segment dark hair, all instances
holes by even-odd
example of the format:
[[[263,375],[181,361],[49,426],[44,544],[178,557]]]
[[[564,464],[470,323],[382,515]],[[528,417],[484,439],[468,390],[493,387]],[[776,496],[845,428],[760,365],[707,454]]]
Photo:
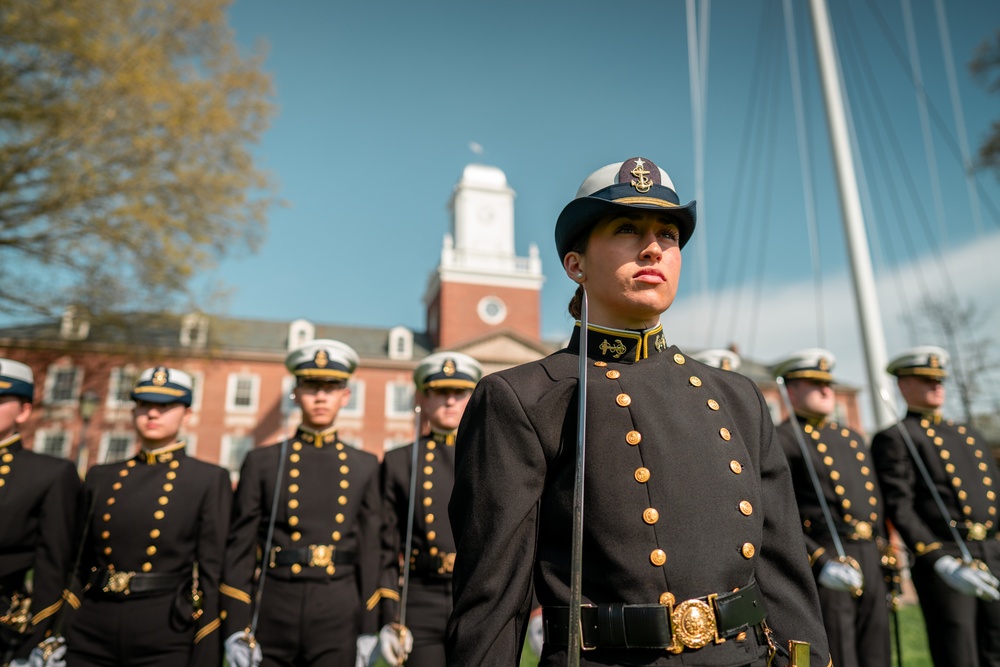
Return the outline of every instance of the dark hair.
[[[582,300],[584,291],[583,286],[578,284],[577,288],[568,305],[568,312],[574,319],[579,320],[581,316]],[[570,247],[570,252],[576,252],[581,254],[585,253],[589,242],[590,234],[589,232],[593,230],[593,225],[588,232],[576,239]]]

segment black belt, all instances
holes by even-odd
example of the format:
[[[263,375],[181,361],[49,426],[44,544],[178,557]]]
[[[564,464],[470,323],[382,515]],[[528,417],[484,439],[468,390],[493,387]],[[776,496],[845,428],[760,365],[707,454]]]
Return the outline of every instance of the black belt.
[[[411,573],[417,576],[451,576],[453,572],[456,553],[452,552],[432,555],[425,553],[420,553],[410,557]]]
[[[132,595],[140,595],[177,590],[183,583],[191,581],[191,572],[173,573],[147,573],[127,571],[118,571],[111,568],[95,572],[92,576],[89,591],[94,594],[115,597],[126,597]]]
[[[713,641],[718,643],[762,623],[767,615],[763,597],[755,582],[735,592],[688,600],[675,605],[614,603],[582,606],[581,611],[582,639],[585,650],[600,648],[644,648],[667,649],[677,654],[686,648],[697,649]],[[543,612],[545,642],[564,647],[568,641],[569,607],[544,607]]]
[[[279,547],[272,548],[269,563],[270,567],[285,567],[295,565],[314,567],[326,567],[332,565],[353,565],[356,561],[355,553],[338,550],[334,545],[310,545],[306,547],[291,549],[283,549]]]

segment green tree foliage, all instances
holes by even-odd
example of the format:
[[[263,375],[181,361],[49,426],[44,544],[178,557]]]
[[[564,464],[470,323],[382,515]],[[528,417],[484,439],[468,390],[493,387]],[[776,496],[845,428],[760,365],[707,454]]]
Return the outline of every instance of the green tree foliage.
[[[992,40],[988,40],[979,46],[970,67],[974,75],[985,83],[989,91],[1000,92],[1000,30],[998,30]],[[984,166],[992,168],[1000,175],[1000,121],[994,121],[990,130],[979,149],[979,162]]]
[[[0,4],[0,311],[51,313],[75,302],[93,313],[133,306],[163,308],[191,298],[192,279],[230,252],[256,249],[265,231],[267,209],[273,202],[269,177],[255,165],[251,151],[273,114],[271,79],[262,71],[263,47],[241,55],[225,18],[229,0],[3,0]]]

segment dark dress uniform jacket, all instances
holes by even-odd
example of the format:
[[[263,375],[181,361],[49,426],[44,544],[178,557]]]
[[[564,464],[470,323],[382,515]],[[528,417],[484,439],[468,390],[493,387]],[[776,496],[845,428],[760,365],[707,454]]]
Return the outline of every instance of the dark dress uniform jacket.
[[[887,546],[884,511],[873,462],[862,437],[858,433],[832,422],[798,418],[784,422],[776,429],[789,463],[810,561],[817,578],[828,560],[837,557],[836,549],[802,453],[802,449],[793,429],[799,429],[810,453],[810,458],[845,553],[859,562],[864,578],[864,593],[855,600],[850,593],[819,587],[820,600],[834,664],[840,667],[863,665],[878,667],[891,663],[887,596],[889,589],[882,568],[882,547]]]
[[[141,451],[128,461],[96,466],[87,475],[78,509],[83,513],[94,507],[85,545],[80,577],[86,585],[83,602],[67,637],[70,664],[169,664],[218,667],[221,657],[219,591],[232,490],[227,470],[186,455],[182,444],[176,449],[157,454]],[[124,595],[104,592],[109,571],[178,576],[179,583],[171,590]],[[195,607],[191,600],[193,564],[197,564],[198,589],[202,591],[201,614],[194,621]]]
[[[451,592],[452,573],[455,557],[455,543],[447,513],[447,508],[454,484],[455,456],[455,434],[434,434],[419,440],[417,482],[410,565],[411,569],[407,624],[414,634],[415,649],[406,664],[419,664],[425,643],[437,643],[438,651],[437,665],[442,661],[447,619],[452,607]],[[411,444],[385,453],[382,466],[383,522],[383,570],[380,588],[380,624],[393,623],[399,620],[400,567],[399,558],[405,546],[411,479],[413,448]]]
[[[264,554],[264,566],[269,566],[262,597],[262,611],[285,603],[280,592],[289,586],[308,582],[331,582],[348,588],[352,598],[334,601],[351,622],[338,630],[344,635],[337,641],[353,654],[357,634],[376,632],[376,613],[365,613],[364,604],[376,591],[379,573],[379,535],[381,519],[377,457],[337,441],[335,431],[319,437],[300,429],[286,444],[284,468],[278,484],[279,499],[271,550],[294,552],[315,545],[333,546],[329,564],[324,557],[322,564],[276,564],[270,568],[271,554]],[[237,490],[227,548],[224,601],[227,612],[225,635],[241,632],[250,627],[252,611],[251,600],[256,594],[258,555],[265,545],[282,447],[281,443],[249,451],[242,468]],[[299,607],[288,620],[291,625],[301,615],[301,633],[308,638],[314,625],[326,628],[319,610]],[[269,650],[267,635],[267,613],[262,613],[257,635],[265,652]]]
[[[872,449],[890,520],[916,555],[911,571],[925,617],[932,655],[936,665],[1000,665],[1000,602],[988,603],[952,590],[933,570],[933,565],[943,554],[962,558],[958,547],[923,477],[916,467],[898,427],[894,425],[874,436]],[[1000,575],[1000,544],[997,540],[997,486],[1000,473],[985,440],[973,428],[934,416],[909,412],[902,421],[948,511],[948,521],[954,523],[973,557],[983,561],[994,575]]]
[[[591,326],[589,337],[587,441],[583,549],[583,603],[662,604],[668,592],[678,602],[744,587],[756,581],[767,604],[767,622],[782,645],[793,639],[811,642],[814,666],[830,662],[815,587],[806,556],[788,467],[763,398],[750,379],[696,362],[665,342],[660,328],[631,337]],[[578,329],[568,348],[541,360],[487,376],[477,385],[458,432],[456,480],[449,511],[459,553],[455,569],[455,609],[449,623],[449,665],[518,665],[532,598],[532,583],[543,607],[568,603],[577,409]],[[661,649],[595,650],[581,653],[582,664],[661,665],[743,665],[760,662],[764,650],[754,632],[675,656]],[[565,665],[565,650],[546,644],[540,665]]]
[[[31,608],[33,612],[31,624],[20,641],[21,645],[14,657],[25,658],[32,648],[41,641],[53,622],[61,606],[61,599],[73,556],[72,533],[76,498],[80,484],[75,468],[69,461],[26,450],[19,435],[15,435],[0,446],[0,614],[7,612],[11,594],[24,591],[24,577],[29,569],[34,569]],[[0,637],[0,661],[5,643]]]

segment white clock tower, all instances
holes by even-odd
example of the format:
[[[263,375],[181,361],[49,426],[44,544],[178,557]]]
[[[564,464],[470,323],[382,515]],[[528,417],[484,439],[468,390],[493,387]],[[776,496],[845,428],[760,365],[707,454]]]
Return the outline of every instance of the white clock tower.
[[[431,275],[425,298],[428,332],[437,347],[451,347],[499,329],[510,329],[535,340],[540,339],[540,290],[544,280],[537,246],[531,244],[528,257],[517,257],[514,248],[514,191],[509,187],[504,173],[496,167],[472,164],[466,167],[450,201],[451,231],[444,238],[439,266]]]

